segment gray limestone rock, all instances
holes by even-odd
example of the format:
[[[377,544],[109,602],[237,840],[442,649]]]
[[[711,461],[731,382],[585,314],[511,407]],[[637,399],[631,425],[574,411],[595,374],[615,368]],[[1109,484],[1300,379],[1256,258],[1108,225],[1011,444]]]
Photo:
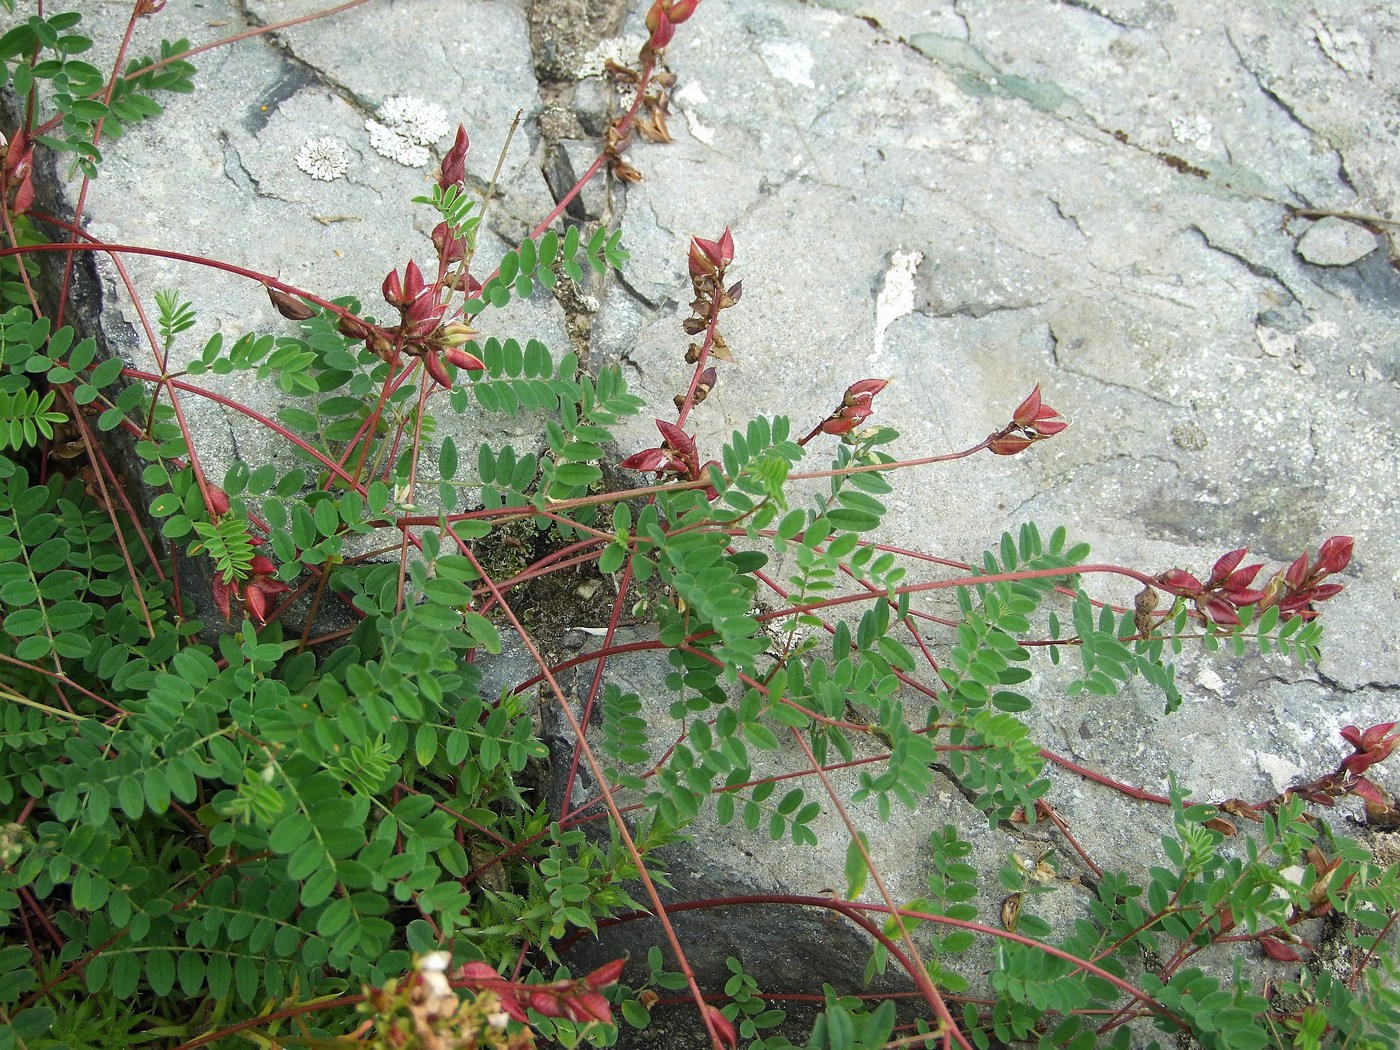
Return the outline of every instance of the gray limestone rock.
[[[611,194],[631,262],[604,290],[590,330],[567,326],[563,308],[541,292],[512,310],[510,330],[540,337],[558,353],[583,338],[592,363],[618,362],[654,410],[622,428],[623,455],[656,443],[654,423],[685,383],[686,242],[732,229],[745,295],[724,323],[735,358],[692,420],[705,459],[756,413],[789,415],[800,434],[828,415],[852,380],[890,376],[875,416],[903,433],[893,453],[908,458],[967,449],[1001,426],[1035,384],[1075,425],[1020,457],[981,456],[895,474],[882,541],[967,562],[1028,519],[1091,543],[1102,559],[1154,573],[1178,566],[1202,574],[1222,552],[1248,544],[1262,560],[1284,565],[1331,534],[1354,535],[1357,555],[1332,603],[1321,668],[1300,668],[1278,655],[1185,659],[1182,710],[1165,717],[1160,695],[1139,686],[1112,700],[1066,696],[1067,671],[1039,662],[1026,720],[1040,745],[1092,771],[1162,792],[1170,770],[1197,798],[1264,797],[1340,760],[1339,728],[1395,718],[1400,652],[1385,633],[1399,599],[1400,455],[1400,277],[1366,228],[1335,218],[1314,223],[1296,244],[1284,221],[1318,201],[1363,215],[1392,216],[1400,198],[1394,145],[1400,102],[1400,20],[1381,0],[1300,5],[968,0],[951,9],[914,1],[707,0],[678,32],[666,60],[677,76],[669,145],[635,144],[628,158],[646,177]],[[480,261],[489,269],[591,159],[586,144],[547,142],[531,118],[543,107],[534,70],[575,75],[574,52],[531,53],[526,5],[502,0],[396,0],[257,37],[201,57],[196,91],[112,145],[84,217],[94,237],[199,252],[330,295],[355,294],[375,313],[385,272],[428,257],[432,213],[409,204],[430,176],[374,153],[363,125],[392,94],[440,104],[472,134],[471,179],[483,190],[516,111],[527,116],[508,153]],[[998,913],[997,871],[1010,855],[1053,848],[1067,876],[1034,905],[1068,922],[1083,905],[1086,872],[1060,838],[987,826],[942,777],[918,809],[884,825],[868,807],[855,814],[901,899],[926,891],[929,830],[950,820],[974,838],[984,916]],[[676,897],[790,888],[818,895],[842,877],[846,832],[827,808],[820,848],[799,848],[704,822],[676,863]],[[825,940],[822,923],[773,921],[771,912],[734,912],[728,928],[693,931],[707,980],[723,983],[725,953],[762,948],[776,985],[858,976],[864,964],[857,939]],[[1137,876],[1157,862],[1164,816],[1057,768],[1051,800],[1088,851]],[[182,288],[200,310],[200,326],[176,352],[176,367],[215,333],[287,330],[256,282],[163,259],[125,259],[139,288]],[[186,398],[212,474],[285,454],[212,398]],[[137,368],[152,365],[136,312],[111,264],[98,262],[101,296],[86,318]],[[306,140],[327,135],[346,143],[346,176],[316,182],[294,163]],[[589,76],[573,89],[582,129],[598,136],[617,107],[609,82]],[[530,448],[540,437],[536,419],[489,427],[471,417],[452,423],[462,449],[488,438]],[[142,33],[208,40],[208,10],[171,3]],[[210,388],[277,414],[278,390],[244,375]],[[248,0],[250,23],[308,14],[321,0]],[[614,672],[660,695],[658,662],[635,661]],[[1137,585],[1093,583],[1097,598],[1130,608]],[[544,724],[557,757],[573,748],[555,713]],[[580,218],[605,215],[602,185],[585,193]],[[640,3],[621,26],[626,40],[642,39]],[[769,772],[792,771],[803,759],[782,752]],[[1376,779],[1400,790],[1394,769],[1377,767]],[[506,687],[534,673],[511,664]],[[784,939],[805,944],[783,963]]]
[[[1297,249],[1299,256],[1313,265],[1335,267],[1349,266],[1374,251],[1377,246],[1376,237],[1361,226],[1330,215],[1319,220],[1308,228],[1298,240]]]

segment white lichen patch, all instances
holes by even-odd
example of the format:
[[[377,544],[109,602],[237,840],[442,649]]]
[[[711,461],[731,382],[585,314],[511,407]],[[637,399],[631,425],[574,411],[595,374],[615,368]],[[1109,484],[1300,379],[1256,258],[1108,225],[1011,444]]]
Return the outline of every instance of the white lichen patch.
[[[640,45],[629,42],[625,37],[611,37],[601,41],[580,58],[575,74],[578,79],[605,76],[608,62],[624,67],[628,65],[627,55],[635,56]]]
[[[451,129],[446,113],[441,106],[408,96],[392,96],[386,100],[380,110],[380,120],[367,119],[364,126],[370,135],[370,146],[382,156],[408,167],[425,167],[430,159],[428,147],[443,137]]]
[[[380,112],[382,123],[417,145],[430,146],[446,134],[450,128],[445,109],[435,104],[409,96],[393,96],[385,100]]]
[[[370,135],[370,146],[382,156],[408,167],[425,167],[430,156],[426,147],[413,142],[393,129],[372,120],[367,120],[365,126]]]
[[[1173,136],[1178,143],[1194,147],[1203,151],[1210,149],[1212,142],[1213,126],[1209,120],[1199,115],[1181,116],[1171,118],[1171,128]]]
[[[346,174],[349,164],[348,154],[344,145],[334,137],[325,136],[308,140],[303,145],[294,159],[298,167],[313,179],[320,181],[332,181]]]

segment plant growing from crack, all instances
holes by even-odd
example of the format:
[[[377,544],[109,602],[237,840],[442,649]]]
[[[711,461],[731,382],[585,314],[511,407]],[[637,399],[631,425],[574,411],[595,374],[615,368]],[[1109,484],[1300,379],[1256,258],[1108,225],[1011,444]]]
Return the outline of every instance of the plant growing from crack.
[[[397,260],[382,281],[388,319],[371,318],[353,301],[213,260],[143,249],[257,281],[298,332],[210,339],[181,371],[171,361],[195,309],[176,293],[157,293],[149,363],[106,358],[35,293],[38,263],[61,260],[65,289],[77,253],[139,250],[83,238],[79,218],[33,215],[35,149],[72,152],[85,178],[99,165],[101,132],[159,112],[149,92],[190,87],[183,42],[103,76],[72,57],[86,50],[75,15],[17,21],[0,39],[9,83],[32,103],[43,89],[60,116],[7,129],[0,367],[0,637],[5,734],[0,741],[0,1018],[3,1046],[77,1044],[96,1026],[107,1045],[207,1045],[240,1035],[273,1045],[407,1047],[606,1043],[668,1003],[690,1003],[714,1045],[787,1046],[779,1004],[735,958],[721,987],[692,969],[670,915],[747,904],[828,912],[869,935],[868,975],[902,969],[923,1005],[911,1021],[884,1002],[822,990],[809,1046],[1123,1046],[1147,1024],[1218,1047],[1372,1045],[1394,1037],[1396,874],[1324,821],[1322,810],[1354,795],[1382,822],[1395,806],[1367,772],[1396,749],[1394,722],[1342,731],[1353,751],[1331,772],[1267,800],[1209,803],[1127,787],[1038,747],[1023,720],[1034,650],[1073,651],[1083,670],[1071,688],[1110,696],[1139,676],[1179,704],[1172,659],[1187,644],[1276,647],[1317,659],[1320,604],[1337,595],[1352,543],[1335,536],[1254,588],[1261,568],[1231,551],[1206,576],[1088,563],[1088,548],[1027,523],[970,565],[877,543],[891,474],[985,453],[1017,455],[1066,428],[1037,388],[977,445],[901,461],[891,427],[871,424],[885,379],[854,379],[822,420],[757,415],[720,448],[705,450],[686,426],[733,359],[719,320],[742,301],[733,233],[691,240],[690,379],[656,445],[617,463],[656,482],[620,491],[603,487],[615,425],[644,407],[614,368],[589,376],[539,343],[487,335],[513,300],[626,262],[616,231],[552,227],[572,193],[481,281],[471,272],[482,209],[465,184],[470,141],[460,128],[423,203],[436,212],[431,265]],[[896,900],[868,846],[874,824],[927,795],[937,772],[950,777],[986,822],[1053,824],[1093,895],[1089,920],[1057,932],[1034,911],[1055,862],[1008,859],[999,914],[982,917],[965,827],[932,830],[927,895]],[[843,893],[683,901],[663,897],[667,849],[703,814],[807,845],[825,803],[848,835]],[[1050,801],[1049,762],[1163,808],[1165,865],[1144,874],[1117,872],[1083,847]],[[637,90],[590,171],[639,178],[623,156],[633,130],[663,142],[669,77],[661,62],[695,0],[656,0],[638,70],[614,73]],[[616,580],[599,647],[563,661],[547,658],[518,610],[540,584],[585,573]],[[206,475],[184,404],[213,398],[294,450],[297,466],[238,463],[218,480]],[[646,917],[661,920],[667,950],[572,975],[566,949],[582,935]],[[545,418],[541,447],[431,445],[439,417],[467,412]],[[573,731],[556,808],[528,777],[547,749],[527,715],[537,689]],[[640,651],[671,661],[669,712],[605,680],[612,661]],[[480,657],[501,651],[503,627],[514,631],[537,671],[499,694],[483,691]],[[271,420],[202,380],[234,371],[274,383],[295,402]],[[151,495],[138,510],[105,433],[129,440]],[[1116,574],[1142,587],[1131,610],[1091,599],[1084,581]],[[1304,966],[1326,921],[1349,954],[1344,971]],[[522,529],[523,567],[496,572],[485,547]],[[995,944],[994,967],[980,983],[959,961],[975,943]],[[1251,983],[1256,952],[1295,969],[1269,988]],[[636,606],[654,617],[646,641],[621,643],[616,632]],[[576,714],[560,676],[591,665]],[[940,590],[957,596],[957,616],[942,617],[920,603]],[[190,592],[205,587],[222,623],[199,621]],[[859,788],[843,796],[831,774],[858,768]],[[909,565],[942,567],[941,578],[907,583]],[[1235,968],[1224,980],[1202,963],[1224,955]],[[137,0],[133,20],[164,6]]]

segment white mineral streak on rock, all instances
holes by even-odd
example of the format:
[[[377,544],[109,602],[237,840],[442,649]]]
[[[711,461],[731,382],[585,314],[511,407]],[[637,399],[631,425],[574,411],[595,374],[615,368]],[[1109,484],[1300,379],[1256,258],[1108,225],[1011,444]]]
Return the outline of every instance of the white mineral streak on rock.
[[[882,353],[885,332],[894,321],[912,312],[915,301],[914,276],[925,255],[919,251],[897,251],[892,255],[890,266],[885,275],[883,286],[877,298],[874,349],[867,359],[874,362]]]

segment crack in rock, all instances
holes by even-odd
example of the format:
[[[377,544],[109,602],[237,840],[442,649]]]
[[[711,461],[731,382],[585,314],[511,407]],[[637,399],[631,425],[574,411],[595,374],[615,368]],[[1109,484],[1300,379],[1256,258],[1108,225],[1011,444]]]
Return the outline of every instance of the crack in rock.
[[[1265,75],[1250,63],[1228,25],[1225,30],[1225,37],[1235,55],[1240,68],[1246,72],[1254,82],[1260,92],[1286,114],[1291,121],[1310,135],[1315,135],[1326,140],[1326,136],[1322,135],[1309,125],[1279,93],[1265,82]]]
[[[1214,242],[1206,230],[1198,224],[1192,223],[1186,228],[1198,236],[1204,246],[1237,262],[1252,274],[1276,285],[1280,292],[1289,298],[1281,305],[1288,306],[1302,302],[1302,298],[1278,271],[1267,265],[1259,262],[1238,251]]]

